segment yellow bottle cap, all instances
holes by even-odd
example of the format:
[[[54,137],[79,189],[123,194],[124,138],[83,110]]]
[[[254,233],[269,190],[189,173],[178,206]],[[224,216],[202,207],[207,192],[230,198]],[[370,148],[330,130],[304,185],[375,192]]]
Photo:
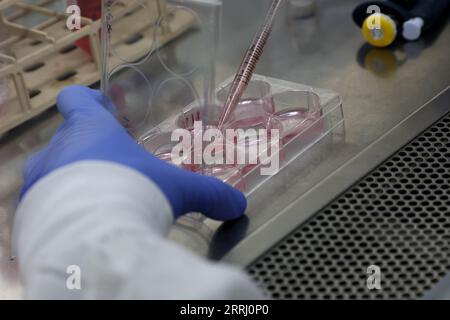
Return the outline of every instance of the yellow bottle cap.
[[[393,43],[396,38],[397,34],[397,27],[395,23],[392,18],[387,15],[380,13],[375,13],[366,18],[363,24],[362,29],[363,35],[366,40],[372,45],[378,47],[384,47],[388,46]]]

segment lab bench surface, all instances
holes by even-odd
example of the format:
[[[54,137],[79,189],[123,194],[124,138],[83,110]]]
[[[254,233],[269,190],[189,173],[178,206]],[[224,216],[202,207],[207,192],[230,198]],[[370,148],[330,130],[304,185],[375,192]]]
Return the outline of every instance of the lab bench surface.
[[[262,192],[252,195],[249,200],[248,218],[234,224],[221,226],[209,220],[206,225],[211,248],[196,248],[198,240],[191,242],[186,238],[174,237],[201,254],[219,259],[235,245],[262,227],[277,214],[365,148],[445,89],[450,84],[450,28],[446,22],[435,31],[418,42],[397,45],[390,49],[373,49],[365,45],[360,32],[351,19],[352,9],[362,1],[350,0],[318,0],[315,15],[305,19],[295,19],[286,9],[280,15],[266,50],[256,72],[272,77],[336,91],[342,96],[345,116],[345,127],[340,141],[330,146],[317,147],[287,180],[275,177]],[[22,181],[21,172],[25,159],[33,152],[45,145],[62,120],[54,109],[7,134],[0,141],[0,299],[21,297],[22,291],[16,264],[11,258],[10,245],[11,225]],[[217,75],[219,83],[231,76],[236,70],[251,38],[255,33],[268,4],[268,0],[226,0],[224,4],[223,30],[217,62]],[[189,34],[169,44],[176,47],[194,34]]]

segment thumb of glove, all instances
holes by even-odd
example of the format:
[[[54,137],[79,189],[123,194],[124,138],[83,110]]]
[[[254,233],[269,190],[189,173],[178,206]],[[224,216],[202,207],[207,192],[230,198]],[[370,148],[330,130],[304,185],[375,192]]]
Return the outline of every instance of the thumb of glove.
[[[193,212],[199,212],[212,219],[217,220],[224,221],[237,219],[244,214],[247,206],[247,201],[244,195],[238,190],[213,177],[200,175],[187,171],[177,169],[176,174],[176,179],[178,182],[176,199],[170,199],[173,206],[175,217],[178,217],[186,213]],[[169,197],[173,194],[173,190],[164,190],[172,185],[165,183],[158,184]],[[165,176],[164,180],[170,179],[170,176]],[[160,179],[154,177],[155,181]]]

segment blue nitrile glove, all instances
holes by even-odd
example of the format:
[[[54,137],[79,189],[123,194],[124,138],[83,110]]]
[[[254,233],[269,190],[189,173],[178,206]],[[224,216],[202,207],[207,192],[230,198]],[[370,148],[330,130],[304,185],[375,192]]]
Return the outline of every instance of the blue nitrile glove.
[[[153,181],[162,191],[170,203],[176,218],[186,213],[193,212],[200,212],[211,218],[219,220],[230,220],[238,218],[244,213],[246,206],[246,199],[242,193],[215,178],[203,176],[178,168],[159,159],[150,154],[133,140],[112,114],[102,106],[103,98],[102,94],[98,91],[79,86],[71,86],[63,90],[59,95],[57,101],[57,106],[65,121],[55,134],[47,147],[30,158],[26,165],[24,174],[25,184],[22,193],[22,197],[39,180],[51,172],[66,165],[83,160],[102,160],[121,164],[139,171]]]

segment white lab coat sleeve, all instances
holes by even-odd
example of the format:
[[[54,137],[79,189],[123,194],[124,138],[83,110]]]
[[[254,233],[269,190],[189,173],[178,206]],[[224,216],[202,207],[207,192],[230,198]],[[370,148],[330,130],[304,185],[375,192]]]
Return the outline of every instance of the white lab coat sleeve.
[[[60,168],[39,181],[30,189],[21,202],[15,216],[13,230],[13,250],[18,262],[26,298],[37,299],[254,299],[264,298],[261,292],[241,270],[228,265],[210,262],[191,253],[165,238],[173,221],[170,205],[158,187],[141,173],[121,165],[99,161],[83,161]]]

